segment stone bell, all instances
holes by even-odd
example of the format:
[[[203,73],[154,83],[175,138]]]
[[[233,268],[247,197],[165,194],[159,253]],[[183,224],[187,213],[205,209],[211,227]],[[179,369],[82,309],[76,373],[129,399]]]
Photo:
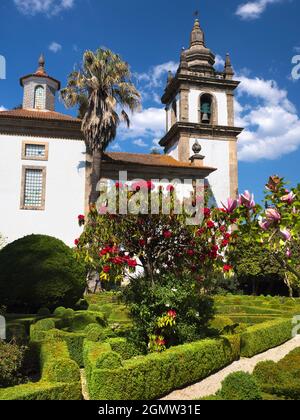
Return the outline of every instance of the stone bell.
[[[202,123],[209,123],[210,121],[211,111],[211,107],[210,103],[203,103],[201,107],[201,111],[202,119],[201,118]]]

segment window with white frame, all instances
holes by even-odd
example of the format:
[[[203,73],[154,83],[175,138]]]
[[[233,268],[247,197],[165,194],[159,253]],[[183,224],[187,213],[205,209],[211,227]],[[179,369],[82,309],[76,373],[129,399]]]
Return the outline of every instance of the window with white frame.
[[[35,88],[34,103],[34,108],[37,109],[44,109],[45,107],[45,90],[43,86],[38,86]]]
[[[46,167],[23,167],[22,184],[21,208],[25,209],[40,210],[44,210],[45,206],[45,185]]]

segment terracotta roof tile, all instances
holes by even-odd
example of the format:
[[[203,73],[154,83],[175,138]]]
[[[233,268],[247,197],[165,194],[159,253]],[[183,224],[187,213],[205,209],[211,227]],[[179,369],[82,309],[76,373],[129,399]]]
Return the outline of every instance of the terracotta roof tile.
[[[170,156],[166,155],[148,154],[136,154],[116,152],[110,152],[106,154],[105,160],[108,161],[112,160],[115,161],[129,163],[146,165],[147,166],[163,166],[168,167],[189,168],[193,168],[191,164],[178,161]],[[215,168],[204,167],[200,168],[201,169],[208,169],[215,170]]]
[[[52,111],[29,110],[23,109],[15,109],[17,110],[0,111],[0,119],[1,117],[10,118],[21,118],[41,120],[55,120],[64,121],[81,122],[81,120],[73,117],[69,115],[67,115]]]

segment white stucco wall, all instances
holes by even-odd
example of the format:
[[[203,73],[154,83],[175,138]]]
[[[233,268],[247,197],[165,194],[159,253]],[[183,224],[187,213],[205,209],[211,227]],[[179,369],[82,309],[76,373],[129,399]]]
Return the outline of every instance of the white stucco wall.
[[[227,98],[226,93],[220,92],[209,92],[209,90],[205,91],[198,89],[191,89],[189,93],[189,122],[195,123],[199,123],[199,106],[200,108],[199,99],[200,95],[204,93],[209,93],[213,94],[216,98],[218,107],[218,125],[228,126]]]
[[[84,213],[85,185],[85,146],[82,141],[0,135],[0,232],[7,238],[9,242],[29,234],[45,234],[59,238],[69,245],[73,245],[75,240],[80,234],[82,229],[77,226],[77,215]],[[20,210],[20,205],[22,166],[39,166],[47,168],[46,183],[46,192],[45,211]],[[22,144],[23,140],[49,143],[49,156],[48,161],[22,160]]]
[[[168,150],[167,154],[173,158],[177,160],[179,160],[179,152],[178,147],[179,141],[178,141]]]
[[[229,146],[229,142],[225,140],[197,139],[202,148],[201,154],[205,155],[204,166],[217,168],[217,171],[214,172],[207,178],[212,190],[215,199],[218,206],[221,206],[222,201],[224,204],[230,196],[230,179]],[[196,139],[192,138],[190,141],[190,154],[192,157],[193,153],[192,148]]]

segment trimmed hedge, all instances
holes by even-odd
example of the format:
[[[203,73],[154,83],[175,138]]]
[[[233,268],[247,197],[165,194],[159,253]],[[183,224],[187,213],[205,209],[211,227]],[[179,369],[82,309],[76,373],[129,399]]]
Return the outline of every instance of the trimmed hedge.
[[[80,381],[80,373],[78,365],[75,361],[71,360],[67,345],[65,342],[52,340],[41,343],[40,350],[40,363],[42,375],[42,379],[47,382],[70,383],[76,382]]]
[[[105,341],[109,344],[110,344],[112,351],[113,351],[119,354],[123,360],[128,360],[132,358],[140,355],[140,352],[133,343],[129,342],[127,339],[123,338],[111,338]]]
[[[82,400],[81,386],[80,382],[71,384],[63,383],[64,384],[49,383],[42,381],[37,383],[29,383],[24,385],[20,385],[12,388],[0,389],[0,400],[8,400],[12,401],[21,400]]]
[[[234,372],[225,378],[225,379],[222,383],[222,388],[217,394],[217,396],[224,400],[240,400],[244,401],[249,400],[262,400],[261,390],[252,375],[248,373],[244,372]]]
[[[250,358],[255,355],[280,345],[286,342],[292,338],[292,324],[290,319],[280,319],[282,320],[271,321],[253,326],[249,327],[245,332],[241,333],[241,356]]]
[[[91,399],[98,400],[152,400],[179,388],[183,387],[201,380],[226,366],[239,358],[239,335],[212,340],[205,340],[172,348],[161,354],[153,354],[146,356],[141,356],[122,362],[123,366],[115,369],[97,369],[97,365],[110,346],[108,343],[100,345],[86,341],[84,345],[84,355],[88,386]]]

